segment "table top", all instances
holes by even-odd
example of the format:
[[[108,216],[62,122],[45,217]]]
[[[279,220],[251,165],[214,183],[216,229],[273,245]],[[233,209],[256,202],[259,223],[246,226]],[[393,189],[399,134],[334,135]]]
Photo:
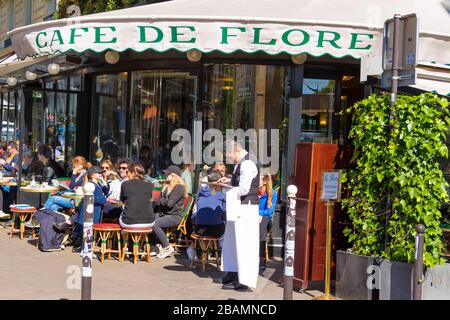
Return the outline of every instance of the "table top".
[[[0,185],[3,186],[17,186],[17,181],[12,181],[13,179],[6,180],[5,178],[1,179],[0,180]],[[30,181],[22,180],[22,186],[26,186],[30,184],[31,183]]]
[[[82,195],[70,192],[65,192],[67,193],[62,193],[61,196],[65,198],[76,199],[83,199],[84,195]]]
[[[52,186],[42,187],[34,187],[32,188],[28,186],[25,187],[21,187],[21,191],[25,192],[38,193],[49,193],[58,192],[59,190],[60,189]]]

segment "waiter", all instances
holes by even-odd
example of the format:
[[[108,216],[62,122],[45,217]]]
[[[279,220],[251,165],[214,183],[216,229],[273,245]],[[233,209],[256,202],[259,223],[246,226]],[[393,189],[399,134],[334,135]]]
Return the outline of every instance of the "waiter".
[[[233,140],[226,142],[226,151],[227,161],[235,164],[232,179],[224,178],[220,179],[219,182],[226,183],[231,183],[234,188],[227,192],[227,220],[222,251],[222,270],[227,271],[227,275],[222,279],[223,289],[247,290],[249,287],[256,288],[259,264],[259,199],[258,195],[259,185],[259,170],[255,159],[238,143]]]

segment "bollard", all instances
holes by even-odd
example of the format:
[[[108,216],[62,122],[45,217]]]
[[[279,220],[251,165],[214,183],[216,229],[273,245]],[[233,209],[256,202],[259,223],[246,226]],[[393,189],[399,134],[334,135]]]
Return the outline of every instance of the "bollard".
[[[414,273],[413,292],[413,300],[422,300],[422,294],[423,272],[423,260],[424,238],[425,228],[423,224],[416,225],[416,232],[417,232],[416,236],[415,247],[416,252],[415,253]]]
[[[93,253],[92,255],[93,241],[93,229],[94,207],[94,195],[95,185],[89,182],[85,184],[84,189],[85,196],[84,199],[84,210],[83,233],[82,258],[82,277],[81,300],[91,300],[92,278],[92,261]]]
[[[293,300],[293,287],[294,265],[295,234],[296,201],[297,187],[294,185],[289,185],[287,189],[287,197],[288,203],[286,215],[286,233],[285,244],[284,267],[284,273],[283,300]]]

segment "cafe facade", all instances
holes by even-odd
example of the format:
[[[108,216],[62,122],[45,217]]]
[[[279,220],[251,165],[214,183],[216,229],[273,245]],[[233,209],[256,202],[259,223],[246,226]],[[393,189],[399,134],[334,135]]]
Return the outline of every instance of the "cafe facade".
[[[445,97],[450,93],[450,35],[448,28],[448,14],[438,1],[399,1],[395,6],[388,1],[366,1],[363,6],[352,1],[339,1],[339,7],[325,5],[323,1],[277,1],[233,0],[227,1],[176,0],[167,2],[84,16],[44,22],[16,29],[9,33],[17,60],[0,67],[0,76],[19,79],[16,85],[1,87],[2,117],[6,118],[3,105],[13,98],[15,111],[23,115],[23,129],[15,133],[34,149],[40,143],[53,145],[56,159],[66,165],[76,155],[84,155],[94,163],[103,158],[117,159],[123,157],[137,159],[145,157],[157,171],[170,164],[170,152],[177,141],[172,141],[172,133],[178,129],[186,129],[194,135],[201,135],[209,129],[278,130],[278,139],[267,144],[279,142],[278,171],[273,173],[281,187],[282,201],[295,169],[295,146],[300,142],[311,142],[346,145],[350,119],[338,113],[373,92],[382,91],[379,79],[375,75],[362,84],[360,78],[361,61],[367,57],[382,54],[383,22],[397,13],[404,14],[415,12],[421,17],[418,59],[419,63],[417,85],[402,88],[403,92],[413,94],[431,90]],[[283,221],[275,224],[272,247],[281,253]],[[206,147],[208,140],[193,138],[192,149],[199,143]]]

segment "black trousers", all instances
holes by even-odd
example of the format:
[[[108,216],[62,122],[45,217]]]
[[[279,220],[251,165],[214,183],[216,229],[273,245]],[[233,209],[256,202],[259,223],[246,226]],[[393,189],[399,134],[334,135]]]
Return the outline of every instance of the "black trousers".
[[[260,259],[264,259],[265,257],[265,253],[267,237],[268,233],[272,228],[272,220],[267,216],[263,216],[262,219],[260,223],[260,248],[259,253]]]
[[[224,234],[225,230],[225,224],[221,224],[217,225],[193,225],[193,229],[195,233],[202,236],[213,237],[220,237]]]

